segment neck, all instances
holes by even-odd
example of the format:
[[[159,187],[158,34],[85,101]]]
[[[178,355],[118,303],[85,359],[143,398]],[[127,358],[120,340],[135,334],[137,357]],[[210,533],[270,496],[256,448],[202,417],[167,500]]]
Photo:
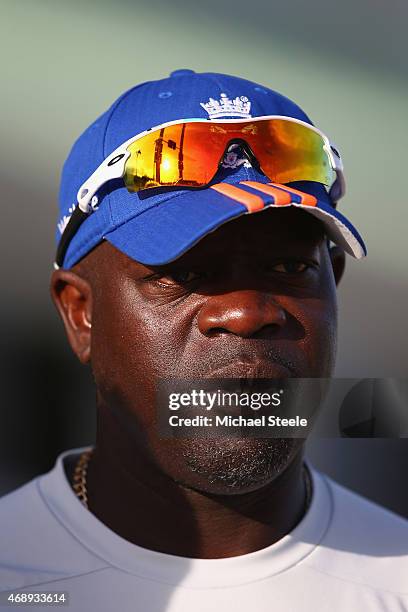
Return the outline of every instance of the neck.
[[[272,482],[250,493],[227,495],[215,495],[188,488],[166,475],[149,461],[135,452],[134,448],[115,435],[106,438],[98,433],[96,446],[89,463],[87,477],[88,507],[95,516],[120,536],[135,544],[154,551],[194,558],[225,558],[249,553],[271,545],[293,530],[304,515],[306,498],[306,490],[302,470],[303,451],[299,452],[286,469]]]

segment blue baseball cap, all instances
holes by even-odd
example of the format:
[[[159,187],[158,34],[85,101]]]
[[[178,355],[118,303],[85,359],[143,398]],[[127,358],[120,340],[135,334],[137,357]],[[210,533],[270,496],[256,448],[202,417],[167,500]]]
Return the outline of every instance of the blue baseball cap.
[[[145,265],[161,265],[175,260],[207,234],[226,222],[249,212],[248,199],[254,199],[256,211],[278,206],[282,208],[268,177],[252,166],[241,149],[226,152],[225,162],[209,186],[201,189],[171,188],[157,188],[136,192],[129,192],[122,179],[109,181],[98,191],[95,209],[80,226],[70,241],[61,266],[71,268],[104,239],[108,241],[131,258]],[[188,118],[208,119],[211,104],[218,105],[218,117],[229,119],[237,118],[233,104],[222,104],[226,100],[245,100],[244,108],[240,107],[241,116],[252,118],[270,115],[282,115],[313,124],[300,107],[284,96],[266,87],[238,77],[213,73],[196,73],[187,69],[174,71],[168,78],[141,84],[126,92],[77,139],[63,167],[59,197],[60,215],[57,225],[56,238],[58,243],[76,206],[78,190],[106,158],[118,147],[139,133],[161,124]],[[366,256],[366,247],[357,230],[336,208],[324,186],[315,182],[303,181],[278,187],[289,195],[286,205],[297,207],[313,215],[323,222],[327,237],[357,259]],[[314,197],[314,206],[307,205],[307,195]]]

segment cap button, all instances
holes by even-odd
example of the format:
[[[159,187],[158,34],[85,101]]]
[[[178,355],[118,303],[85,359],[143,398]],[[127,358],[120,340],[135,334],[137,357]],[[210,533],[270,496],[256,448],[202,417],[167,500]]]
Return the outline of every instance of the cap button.
[[[195,71],[190,69],[179,69],[170,73],[170,77],[175,77],[188,75],[195,74]]]

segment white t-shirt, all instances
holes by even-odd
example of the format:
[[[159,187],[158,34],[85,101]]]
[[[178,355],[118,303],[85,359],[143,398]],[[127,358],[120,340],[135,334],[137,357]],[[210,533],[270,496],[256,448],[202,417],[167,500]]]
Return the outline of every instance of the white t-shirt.
[[[315,469],[306,461],[312,477],[313,495],[309,510],[293,531],[272,545],[252,553],[225,559],[192,559],[155,552],[130,543],[109,529],[81,504],[70,487],[63,466],[64,458],[82,452],[85,448],[62,452],[52,470],[0,499],[0,595],[4,605],[5,591],[68,593],[69,605],[61,608],[74,612],[213,612],[347,612],[408,611],[408,521],[342,487]],[[40,606],[32,609],[50,611],[50,607]]]

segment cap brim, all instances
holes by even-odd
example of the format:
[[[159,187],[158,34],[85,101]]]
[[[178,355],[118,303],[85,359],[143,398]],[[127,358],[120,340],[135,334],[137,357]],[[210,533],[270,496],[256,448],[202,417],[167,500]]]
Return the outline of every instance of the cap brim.
[[[363,258],[366,254],[366,248],[360,235],[351,223],[336,209],[323,199],[289,186],[257,181],[240,181],[236,183],[218,183],[204,189],[174,191],[172,196],[132,218],[104,236],[110,243],[133,259],[147,265],[163,265],[178,258],[206,235],[233,218],[274,207],[279,208],[290,206],[304,210],[319,219],[324,225],[327,236],[349,254],[358,259]]]

